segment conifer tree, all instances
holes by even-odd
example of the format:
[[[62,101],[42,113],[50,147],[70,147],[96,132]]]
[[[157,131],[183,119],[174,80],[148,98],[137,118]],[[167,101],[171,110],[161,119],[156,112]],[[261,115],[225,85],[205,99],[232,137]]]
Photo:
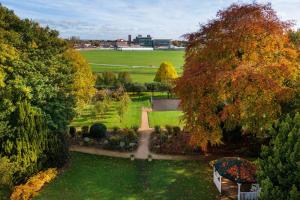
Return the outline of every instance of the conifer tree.
[[[264,146],[262,150],[261,157],[259,160],[259,170],[258,176],[261,188],[260,198],[264,200],[274,199],[289,200],[296,200],[300,199],[300,114],[296,114],[294,118],[288,116],[280,122],[275,124],[271,130],[272,138],[269,146]]]

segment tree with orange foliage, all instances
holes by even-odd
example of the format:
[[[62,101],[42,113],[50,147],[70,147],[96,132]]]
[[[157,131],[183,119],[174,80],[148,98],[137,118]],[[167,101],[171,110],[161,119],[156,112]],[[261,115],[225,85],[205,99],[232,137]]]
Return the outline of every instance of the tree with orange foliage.
[[[230,131],[238,128],[244,133],[249,133],[259,136],[263,136],[266,130],[282,113],[283,106],[294,100],[295,92],[295,83],[299,74],[299,66],[297,60],[298,55],[287,34],[292,26],[292,22],[284,22],[279,19],[269,3],[265,5],[255,3],[251,4],[233,4],[228,8],[217,13],[217,18],[200,27],[200,31],[186,35],[188,42],[183,75],[176,82],[175,92],[180,98],[187,129],[192,133],[191,144],[200,145],[205,151],[208,143],[213,145],[222,143],[222,130]]]

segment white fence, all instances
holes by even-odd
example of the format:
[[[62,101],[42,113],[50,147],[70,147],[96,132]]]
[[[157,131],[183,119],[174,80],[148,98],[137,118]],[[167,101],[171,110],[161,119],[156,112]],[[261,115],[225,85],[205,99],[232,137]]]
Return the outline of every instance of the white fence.
[[[215,170],[215,166],[213,169],[213,179],[216,186],[219,192],[221,193],[221,188],[222,190],[221,186],[222,182],[221,178],[222,180],[222,176],[219,175],[221,174],[217,173],[219,172]]]
[[[258,192],[240,192],[240,200],[257,200],[258,198]]]
[[[121,47],[117,48],[117,50],[122,51],[152,51],[155,50],[151,47],[135,47],[137,48],[133,47]]]

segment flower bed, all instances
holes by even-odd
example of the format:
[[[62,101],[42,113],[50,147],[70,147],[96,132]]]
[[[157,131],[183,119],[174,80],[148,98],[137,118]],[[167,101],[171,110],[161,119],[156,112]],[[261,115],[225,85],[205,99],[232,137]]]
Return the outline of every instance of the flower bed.
[[[87,131],[89,129],[86,127],[82,127],[82,132],[77,132],[76,137],[72,138],[72,144],[77,145],[87,146],[91,146],[103,149],[121,151],[126,151],[128,152],[135,151],[138,145],[138,141],[139,137],[137,130],[137,128],[127,128],[121,129],[117,128],[117,127],[110,131],[106,131],[105,136],[96,138]]]
[[[166,126],[164,130],[160,128],[162,127],[156,126],[154,132],[151,137],[151,151],[156,153],[167,154],[195,154],[200,153],[199,149],[189,144],[190,138],[190,134],[185,132],[180,129],[180,127],[172,126]]]

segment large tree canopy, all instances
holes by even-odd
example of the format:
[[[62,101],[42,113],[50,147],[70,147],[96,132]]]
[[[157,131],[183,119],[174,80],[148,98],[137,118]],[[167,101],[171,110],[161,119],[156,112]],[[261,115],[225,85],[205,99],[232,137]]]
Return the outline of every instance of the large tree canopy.
[[[7,174],[13,174],[12,180],[16,183],[23,180],[28,176],[40,169],[44,167],[61,165],[66,159],[66,147],[63,136],[70,121],[74,117],[76,107],[87,102],[94,92],[94,79],[92,75],[91,70],[83,58],[76,52],[69,49],[67,43],[58,37],[58,32],[50,29],[41,27],[36,23],[27,19],[23,20],[19,19],[13,12],[0,5],[0,157],[5,157],[12,163],[16,164],[17,167],[8,169]]]
[[[212,20],[207,24],[202,26],[198,32],[187,35],[188,43],[183,76],[178,79],[176,83],[175,91],[181,100],[181,106],[183,110],[187,128],[193,133],[192,142],[205,148],[208,143],[215,144],[221,143],[222,130],[232,130],[239,129],[246,133],[252,133],[258,136],[263,135],[265,131],[283,112],[283,106],[292,101],[295,95],[295,89],[296,80],[299,75],[299,66],[297,60],[298,55],[287,34],[292,24],[288,22],[281,21],[269,4],[263,5],[254,3],[252,4],[234,4],[228,8],[218,12],[216,19]]]

